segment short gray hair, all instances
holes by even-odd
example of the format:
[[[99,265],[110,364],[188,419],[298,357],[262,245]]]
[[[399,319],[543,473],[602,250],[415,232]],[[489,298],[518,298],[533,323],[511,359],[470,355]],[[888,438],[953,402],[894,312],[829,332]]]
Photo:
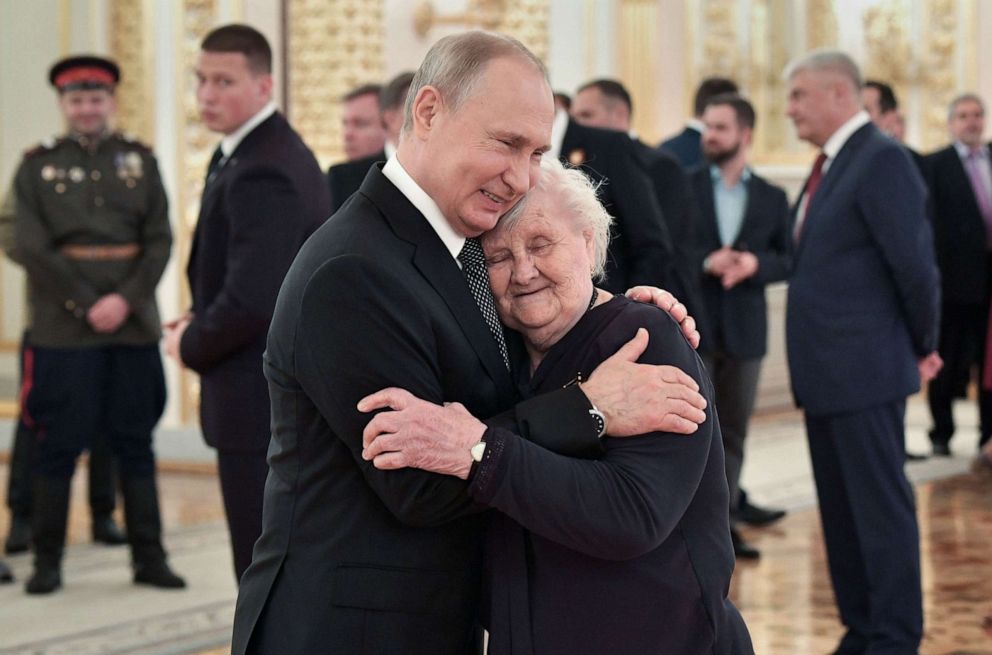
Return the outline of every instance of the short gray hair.
[[[441,38],[431,47],[414,76],[409,88],[404,107],[404,121],[401,134],[406,134],[412,127],[412,113],[414,100],[421,89],[426,86],[433,86],[438,90],[451,111],[456,111],[472,94],[491,60],[502,57],[515,57],[532,64],[550,86],[548,72],[542,61],[538,58],[519,41],[506,35],[475,30]]]
[[[950,102],[948,110],[948,122],[952,119],[958,105],[964,102],[974,102],[979,106],[983,114],[985,113],[985,106],[981,97],[974,93],[970,92],[966,92],[957,96]]]
[[[790,79],[802,71],[819,72],[831,72],[839,74],[848,79],[855,90],[859,92],[863,85],[863,81],[859,68],[852,58],[842,51],[829,49],[819,49],[798,58],[789,63],[784,72],[784,78]]]
[[[571,219],[574,225],[580,230],[591,230],[594,244],[592,277],[596,280],[604,279],[611,227],[613,220],[598,198],[599,184],[595,183],[578,168],[566,167],[555,157],[546,154],[541,161],[539,182],[510,211],[503,215],[494,230],[510,229],[525,213],[527,204],[536,195],[554,196],[557,202],[553,205],[561,211],[561,215]]]

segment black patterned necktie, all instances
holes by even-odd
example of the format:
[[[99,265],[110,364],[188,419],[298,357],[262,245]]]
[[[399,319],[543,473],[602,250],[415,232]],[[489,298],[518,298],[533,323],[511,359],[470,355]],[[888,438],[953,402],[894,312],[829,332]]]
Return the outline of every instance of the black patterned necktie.
[[[466,278],[470,290],[498,346],[506,368],[510,368],[507,348],[503,328],[498,316],[489,282],[489,278],[483,250],[477,238],[468,238],[457,258],[462,265],[462,270]]]
[[[223,158],[223,153],[219,144],[213,153],[208,166],[206,181],[208,184],[212,180],[221,166],[221,162]]]

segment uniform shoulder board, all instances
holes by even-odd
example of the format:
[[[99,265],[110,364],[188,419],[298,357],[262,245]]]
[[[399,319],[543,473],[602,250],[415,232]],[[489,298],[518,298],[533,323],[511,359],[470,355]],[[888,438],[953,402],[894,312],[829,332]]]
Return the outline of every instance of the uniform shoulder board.
[[[56,148],[63,140],[62,138],[50,137],[24,152],[24,157],[27,158],[33,157],[50,151]]]

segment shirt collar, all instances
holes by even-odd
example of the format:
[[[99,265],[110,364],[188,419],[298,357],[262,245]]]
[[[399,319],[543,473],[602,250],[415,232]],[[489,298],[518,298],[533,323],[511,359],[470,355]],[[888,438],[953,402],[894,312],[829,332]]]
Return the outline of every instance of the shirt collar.
[[[851,136],[859,129],[870,122],[870,117],[866,111],[861,110],[849,119],[833,133],[822,147],[822,151],[826,155],[828,160],[834,159]]]
[[[276,112],[277,108],[275,102],[270,100],[261,110],[245,122],[236,130],[230,134],[226,135],[221,141],[220,146],[222,153],[225,158],[229,158],[244,138],[256,127]]]
[[[705,130],[705,124],[699,119],[694,117],[687,120],[686,127],[687,127],[696,131],[702,134]]]
[[[393,157],[396,152],[396,146],[392,142],[387,139],[384,144],[384,152],[387,160]]]
[[[567,130],[569,119],[568,113],[563,110],[558,110],[555,115],[552,127],[550,144],[550,148],[546,154],[551,157],[560,158],[565,134]]]
[[[396,156],[391,156],[381,171],[426,219],[456,261],[465,243],[466,238],[458,234],[451,226],[436,203],[418,184],[403,167]]]
[[[714,164],[710,166],[710,171],[711,179],[715,184],[722,181],[722,175],[718,166]],[[746,183],[750,180],[752,173],[749,166],[745,166],[739,179],[739,183]]]
[[[959,155],[962,160],[967,159],[973,152],[970,147],[959,141],[955,141],[954,146]],[[984,159],[988,157],[988,148],[984,144],[977,149],[978,156]]]

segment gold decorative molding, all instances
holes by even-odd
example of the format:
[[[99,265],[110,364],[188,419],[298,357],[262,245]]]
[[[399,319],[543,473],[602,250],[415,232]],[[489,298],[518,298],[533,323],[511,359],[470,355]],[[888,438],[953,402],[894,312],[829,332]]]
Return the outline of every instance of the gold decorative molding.
[[[324,166],[343,157],[341,126],[341,97],[358,84],[383,80],[385,68],[383,57],[384,34],[383,17],[384,0],[287,0],[287,23],[285,31],[287,59],[287,107],[290,120]]]
[[[657,37],[659,16],[659,7],[656,0],[621,0],[618,6],[617,33],[617,69],[619,79],[623,80],[631,94],[635,110],[633,115],[632,126],[642,139],[655,143],[660,137],[657,128],[657,104],[659,76],[658,61],[660,50]]]
[[[838,44],[838,23],[833,0],[807,0],[806,9],[806,51],[835,46]]]
[[[927,150],[947,142],[947,107],[955,95],[965,90],[971,90],[977,81],[974,54],[977,37],[977,8],[971,0],[926,0],[924,8],[924,23],[927,27],[923,44],[920,83],[923,99],[921,146]]]
[[[121,81],[117,89],[117,127],[149,144],[153,144],[155,131],[154,96],[153,82],[154,76],[152,14],[151,0],[111,0],[108,7],[108,49],[121,70]]]
[[[546,61],[548,54],[548,40],[549,4],[548,0],[506,0],[502,21],[496,27],[496,31],[509,35],[519,40],[539,58]]]
[[[818,48],[834,47],[863,52],[862,69],[866,76],[892,83],[910,123],[921,128],[913,145],[925,151],[946,143],[946,107],[955,94],[974,87],[977,82],[978,13],[976,0],[879,0],[865,4],[859,13],[838,13],[842,4],[831,0],[685,0],[687,19],[686,68],[686,114],[691,112],[691,100],[698,82],[707,75],[722,75],[734,78],[757,109],[758,121],[753,150],[756,162],[764,164],[807,162],[809,149],[795,139],[792,125],[784,115],[787,89],[781,73],[791,59]]]
[[[414,27],[415,32],[422,38],[426,37],[435,26],[461,26],[493,31],[497,30],[502,21],[506,10],[507,0],[468,0],[465,11],[446,14],[438,13],[430,0],[422,0],[415,8],[413,13]]]
[[[180,97],[177,104],[176,129],[176,149],[178,168],[176,196],[174,200],[179,221],[174,235],[174,252],[181,270],[185,271],[198,215],[206,168],[218,138],[207,130],[200,121],[196,97],[197,83],[194,72],[201,41],[218,20],[218,0],[185,0],[176,4],[177,14],[175,24],[179,26],[175,52],[176,88]],[[180,412],[184,424],[194,420],[198,412],[199,398],[199,378],[187,369],[182,369],[180,376]],[[191,301],[185,275],[180,275],[178,308],[188,308]]]

